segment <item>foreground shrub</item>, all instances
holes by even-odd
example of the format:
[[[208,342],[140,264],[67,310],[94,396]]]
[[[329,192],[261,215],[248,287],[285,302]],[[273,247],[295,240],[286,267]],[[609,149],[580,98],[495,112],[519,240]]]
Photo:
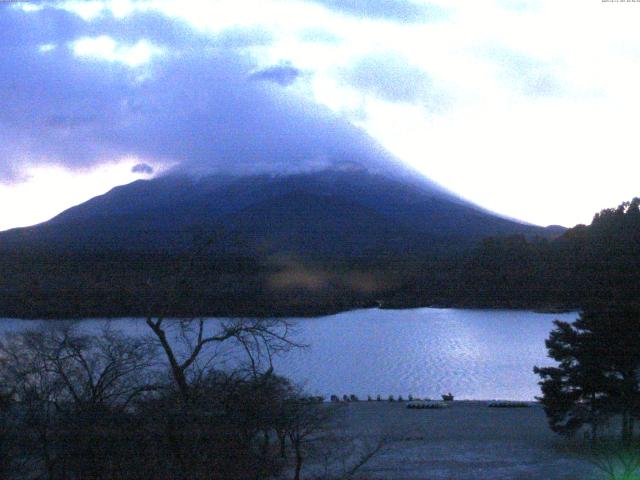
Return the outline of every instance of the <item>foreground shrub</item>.
[[[42,478],[50,480],[138,480],[154,478],[183,480],[240,479],[265,479],[278,475],[286,465],[293,463],[298,478],[310,439],[323,428],[331,410],[321,405],[322,397],[309,397],[283,377],[275,375],[272,370],[242,369],[225,373],[208,367],[186,370],[185,384],[175,381],[175,373],[158,367],[155,343],[106,330],[97,335],[84,334],[73,324],[57,324],[41,329],[8,336],[0,344],[0,468],[0,479]]]

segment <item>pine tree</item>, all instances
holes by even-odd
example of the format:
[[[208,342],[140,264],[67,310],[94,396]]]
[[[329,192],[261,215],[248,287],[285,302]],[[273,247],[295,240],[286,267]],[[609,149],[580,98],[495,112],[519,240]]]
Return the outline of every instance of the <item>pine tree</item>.
[[[550,357],[558,362],[558,367],[534,368],[534,372],[541,377],[542,402],[551,428],[560,434],[571,434],[584,425],[590,425],[592,438],[596,440],[598,427],[604,420],[617,414],[622,418],[621,439],[626,443],[633,437],[634,419],[640,412],[640,395],[638,377],[640,369],[640,312],[637,308],[628,306],[599,306],[585,309],[574,323],[556,321],[546,345]]]

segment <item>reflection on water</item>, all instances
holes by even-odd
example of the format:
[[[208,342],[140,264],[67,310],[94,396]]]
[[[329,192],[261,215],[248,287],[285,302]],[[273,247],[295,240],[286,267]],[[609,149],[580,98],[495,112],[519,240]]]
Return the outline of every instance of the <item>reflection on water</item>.
[[[539,394],[536,377],[532,372],[533,365],[549,365],[544,342],[552,326],[553,319],[573,320],[577,314],[541,314],[523,311],[506,311],[439,309],[425,309],[407,310],[361,310],[300,322],[299,326],[302,338],[312,345],[307,351],[293,352],[277,361],[278,370],[306,384],[308,390],[322,394],[354,393],[361,397],[380,395],[426,396],[436,398],[450,390],[459,399],[493,399],[498,398],[530,400]]]
[[[380,395],[426,396],[436,398],[449,391],[461,399],[508,399],[531,400],[539,393],[537,378],[532,372],[533,365],[549,365],[544,342],[556,318],[568,321],[575,319],[577,314],[541,314],[524,311],[437,309],[424,308],[407,310],[358,310],[325,317],[300,320],[297,324],[298,339],[311,346],[302,351],[293,351],[275,361],[276,371],[304,384],[310,393],[324,395],[353,393],[361,397]],[[138,335],[147,331],[143,321],[139,319],[111,320],[113,326]],[[32,322],[0,319],[0,332],[17,330],[30,326]],[[86,328],[98,328],[102,320],[86,320]]]

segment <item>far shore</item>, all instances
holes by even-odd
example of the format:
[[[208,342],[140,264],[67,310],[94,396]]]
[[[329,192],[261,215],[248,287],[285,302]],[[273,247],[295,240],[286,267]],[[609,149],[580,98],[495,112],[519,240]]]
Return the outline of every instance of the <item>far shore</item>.
[[[190,312],[167,315],[168,318],[252,318],[256,319],[263,318],[284,318],[309,319],[323,317],[361,310],[375,309],[386,310],[411,310],[427,308],[436,309],[503,311],[529,311],[544,314],[558,314],[569,313],[578,311],[579,307],[561,306],[521,306],[495,305],[491,306],[481,305],[474,306],[466,304],[462,305],[449,304],[409,305],[387,305],[383,303],[355,306],[351,308],[337,309],[315,309],[291,310],[271,312],[251,312],[247,313],[230,311],[226,312],[213,312],[197,313]],[[140,312],[104,315],[97,312],[93,315],[83,315],[79,316],[69,315],[55,315],[55,313],[39,316],[8,314],[4,315],[0,311],[0,319],[21,320],[66,320],[111,319],[134,318],[144,318],[148,316]]]

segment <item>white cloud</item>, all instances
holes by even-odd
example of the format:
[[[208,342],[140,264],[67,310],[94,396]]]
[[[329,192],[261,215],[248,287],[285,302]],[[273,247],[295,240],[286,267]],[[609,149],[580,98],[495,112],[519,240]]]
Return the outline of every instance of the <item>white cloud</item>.
[[[61,2],[60,7],[75,13],[85,20],[92,20],[105,12],[108,8],[109,2],[107,2],[96,0],[72,0]]]
[[[368,22],[353,23],[355,28],[338,30],[344,42],[333,48],[343,51],[335,55],[334,65],[351,65],[363,48],[400,51],[413,66],[420,66],[433,82],[445,89],[451,102],[448,109],[436,114],[417,101],[412,105],[395,104],[369,98],[362,100],[361,93],[336,81],[339,69],[324,65],[316,71],[314,86],[316,98],[361,125],[391,151],[438,182],[469,199],[498,212],[540,224],[589,222],[594,212],[640,194],[640,188],[632,179],[640,176],[640,157],[633,128],[640,102],[640,39],[635,32],[640,19],[640,4],[623,5],[570,1],[521,2],[518,9],[506,8],[495,1],[457,1],[450,19],[432,25],[402,26],[390,24],[367,33]]]
[[[287,90],[317,101],[365,129],[400,158],[460,195],[501,213],[540,224],[588,222],[594,212],[640,194],[635,181],[640,172],[636,119],[640,106],[640,42],[636,27],[640,22],[640,4],[576,0],[437,0],[425,3],[448,12],[436,22],[395,23],[387,18],[356,17],[303,0],[219,0],[215,2],[188,2],[168,0],[130,2],[121,0],[106,2],[67,2],[68,8],[81,13],[84,18],[96,19],[108,12],[119,18],[138,10],[156,10],[184,21],[212,37],[230,29],[254,29],[272,37],[269,41],[243,47],[259,69],[288,62],[306,73]],[[390,90],[372,95],[375,86],[346,84],[343,73],[371,52],[395,52],[403,58],[414,72],[388,71],[379,88],[384,89],[394,81],[409,83],[422,72],[428,81],[412,102],[416,84],[401,86],[401,99]],[[145,39],[127,45],[106,34],[76,40],[72,45],[73,53],[85,59],[113,61],[133,67],[147,65],[155,56],[167,53]],[[447,109],[435,110],[424,99],[424,90],[431,84],[447,102]]]
[[[104,60],[122,63],[131,67],[138,67],[149,63],[154,56],[163,54],[163,49],[155,46],[145,40],[140,40],[136,43],[131,45],[123,45],[107,35],[102,35],[97,37],[84,37],[71,42],[70,47],[76,56],[96,60]]]
[[[51,51],[55,49],[57,45],[49,43],[47,44],[43,44],[38,47],[38,51],[42,53],[46,53]]]
[[[146,10],[151,8],[151,2],[144,0],[77,0],[55,1],[52,4],[59,8],[62,8],[76,14],[85,20],[92,21],[107,13],[113,14],[116,18],[123,18],[135,11]]]

